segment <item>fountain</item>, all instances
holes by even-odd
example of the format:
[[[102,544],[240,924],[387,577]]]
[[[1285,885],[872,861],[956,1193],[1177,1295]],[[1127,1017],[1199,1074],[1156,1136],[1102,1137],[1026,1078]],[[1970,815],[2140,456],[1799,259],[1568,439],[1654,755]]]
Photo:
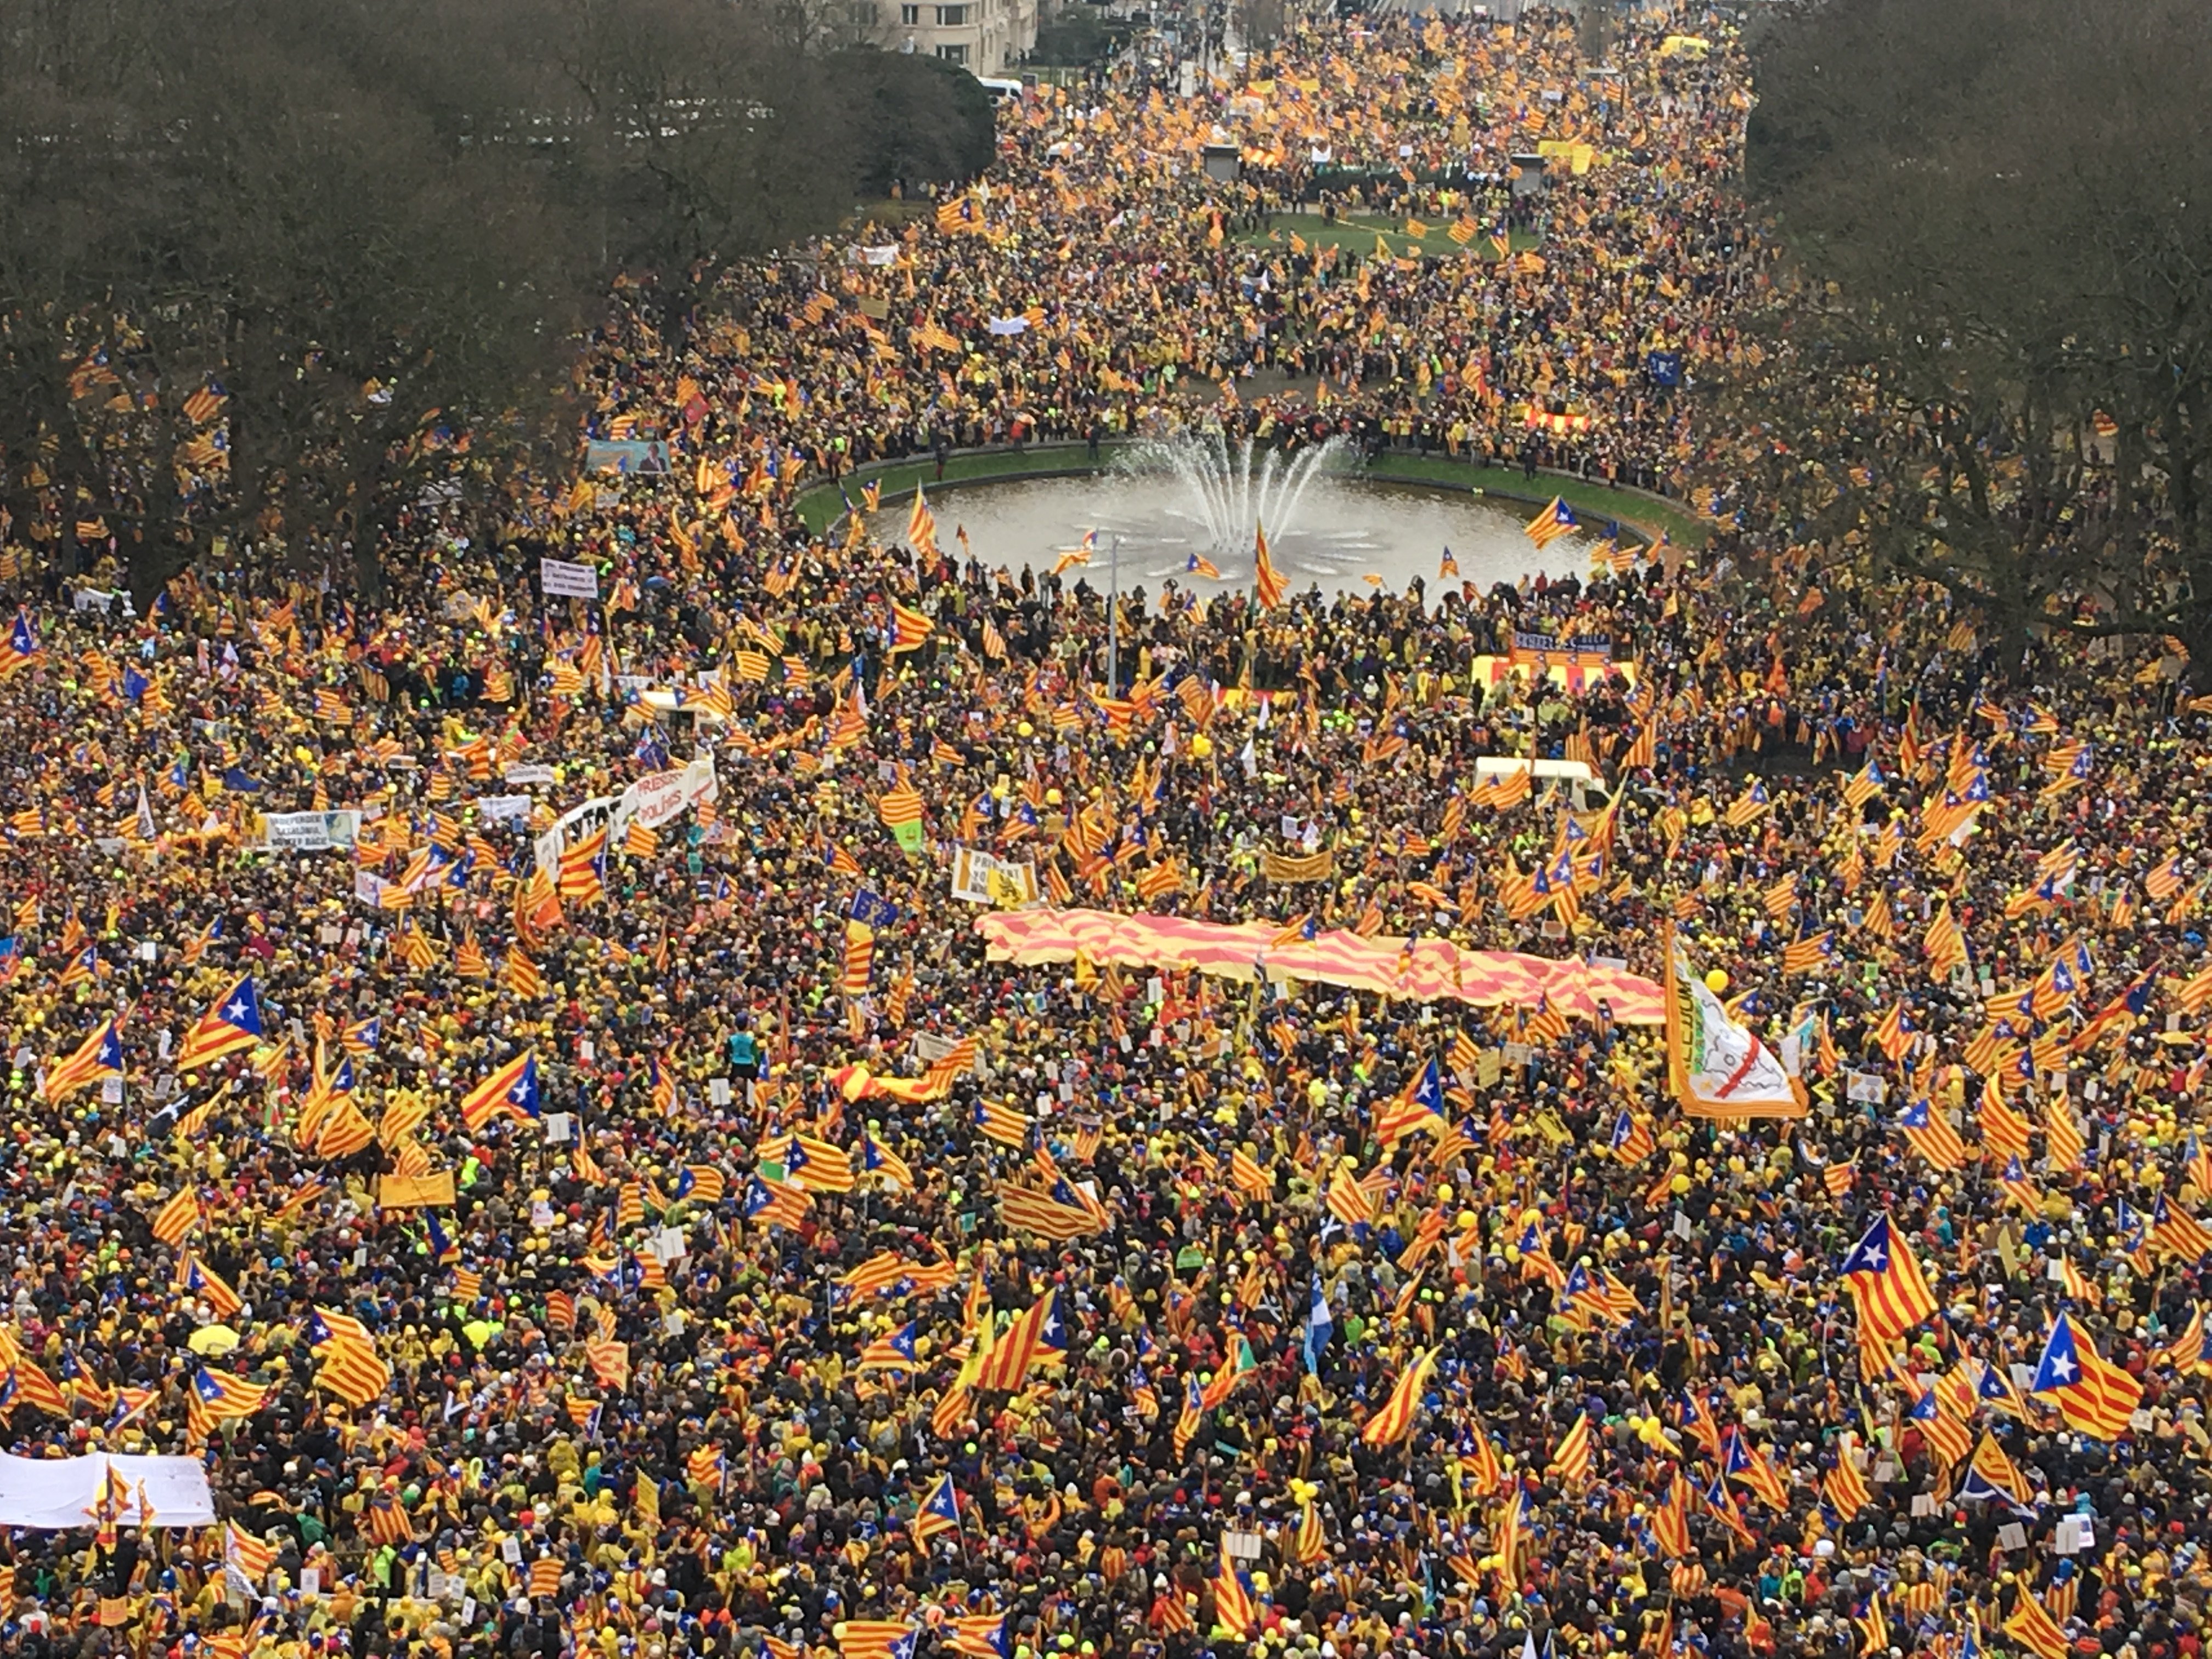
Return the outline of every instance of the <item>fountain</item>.
[[[1190,505],[1176,513],[1200,527],[1209,552],[1237,557],[1252,551],[1256,527],[1265,526],[1278,539],[1295,534],[1300,501],[1316,478],[1347,468],[1352,448],[1340,437],[1300,451],[1286,461],[1281,450],[1262,447],[1256,458],[1252,440],[1241,440],[1233,451],[1221,433],[1146,440],[1116,459],[1116,470],[1136,477],[1169,475],[1183,486]]]
[[[1317,584],[1325,591],[1367,594],[1380,586],[1401,592],[1413,578],[1436,583],[1446,548],[1466,578],[1485,586],[1542,568],[1556,574],[1584,568],[1589,541],[1579,534],[1535,550],[1521,530],[1529,507],[1492,501],[1464,491],[1420,489],[1370,477],[1354,462],[1357,448],[1340,439],[1291,454],[1214,434],[1190,434],[1133,443],[1097,477],[1015,479],[930,491],[943,536],[959,526],[985,566],[1054,568],[1069,550],[1088,544],[1091,553],[1066,579],[1156,591],[1169,581],[1201,592],[1249,585],[1254,570],[1255,532],[1264,525],[1273,564],[1297,592]],[[898,501],[876,514],[875,533],[891,540],[903,537],[908,506]]]

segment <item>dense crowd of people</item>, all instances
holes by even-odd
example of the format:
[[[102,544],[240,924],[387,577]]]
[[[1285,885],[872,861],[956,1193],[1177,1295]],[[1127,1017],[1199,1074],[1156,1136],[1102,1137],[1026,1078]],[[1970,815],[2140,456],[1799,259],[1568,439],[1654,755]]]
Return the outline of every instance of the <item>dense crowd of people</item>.
[[[1023,104],[985,187],[903,227],[727,276],[718,315],[672,320],[629,288],[582,361],[591,438],[664,443],[670,472],[550,479],[492,542],[432,502],[386,554],[382,592],[252,571],[190,574],[148,607],[21,561],[0,667],[10,1104],[0,1230],[12,1290],[0,1401],[17,1458],[157,1453],[202,1460],[221,1523],[171,1527],[144,1486],[104,1488],[79,1528],[9,1534],[0,1645],[28,1655],[1052,1656],[1889,1653],[2196,1654],[2206,1600],[2203,1265],[2208,720],[2169,645],[2023,643],[1932,585],[1824,573],[1736,528],[1516,587],[1287,598],[1182,586],[1119,618],[1122,678],[1105,684],[1105,603],[1090,586],[941,540],[925,510],[886,543],[860,513],[811,536],[799,497],[876,459],[1012,438],[1217,422],[1265,436],[1344,422],[1476,456],[1543,458],[1683,491],[1702,439],[1645,360],[1720,361],[1762,255],[1726,192],[1747,103],[1725,27],[1651,21],[1593,75],[1567,19],[1364,20],[1307,30],[1188,103],[1121,82]],[[1160,963],[994,962],[976,927],[1033,877],[1042,903],[1620,962],[1671,987],[1668,934],[1806,1085],[1804,1116],[1686,1115],[1656,1026],[1283,979],[1242,984]],[[1224,234],[1322,143],[1338,164],[1380,163],[1397,208],[1468,224],[1467,251],[1431,258]],[[1514,247],[1504,196],[1444,198],[1437,169],[1485,175],[1544,140],[1593,152],[1554,177],[1533,247]],[[2094,1434],[2036,1372],[2057,1318],[2141,1392]],[[1925,1274],[1930,1308],[1870,1322],[1865,1291],[1869,1230]],[[1478,784],[1486,756],[1583,761],[1595,794]],[[1212,184],[1198,163],[1218,127],[1262,183]],[[1176,392],[1286,370],[1267,404]],[[959,851],[992,854],[1004,886],[954,893]]]

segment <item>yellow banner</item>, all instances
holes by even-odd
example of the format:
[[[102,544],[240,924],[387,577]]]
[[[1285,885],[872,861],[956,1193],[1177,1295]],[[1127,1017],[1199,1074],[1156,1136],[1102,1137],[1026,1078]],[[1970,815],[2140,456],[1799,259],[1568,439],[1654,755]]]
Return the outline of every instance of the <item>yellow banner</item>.
[[[1261,872],[1266,879],[1277,882],[1303,882],[1330,879],[1334,873],[1334,849],[1325,849],[1304,857],[1291,857],[1268,850],[1262,854]]]
[[[389,1173],[380,1178],[377,1202],[382,1209],[451,1206],[456,1202],[455,1177],[451,1169],[420,1176],[404,1176]]]

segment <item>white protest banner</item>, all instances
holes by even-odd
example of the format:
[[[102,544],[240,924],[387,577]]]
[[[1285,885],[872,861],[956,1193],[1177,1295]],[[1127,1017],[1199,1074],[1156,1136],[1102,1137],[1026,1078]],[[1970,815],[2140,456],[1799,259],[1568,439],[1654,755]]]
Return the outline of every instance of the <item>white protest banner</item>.
[[[545,557],[541,557],[541,589],[544,595],[596,599],[599,593],[598,574],[591,566]]]
[[[503,795],[479,797],[475,804],[481,817],[488,823],[498,823],[510,819],[526,818],[533,805],[532,798],[526,794],[505,794]]]
[[[536,838],[534,844],[536,868],[556,872],[562,849],[593,834],[603,826],[610,826],[620,802],[617,797],[599,797],[587,800],[560,818],[552,828]],[[610,827],[610,841],[615,833]]]
[[[1039,896],[1034,862],[1001,860],[985,853],[963,847],[955,849],[951,881],[951,896],[972,902],[986,904],[1001,903],[1011,905],[1034,902]]]
[[[647,775],[628,787],[623,799],[633,805],[633,817],[647,828],[656,828],[680,815],[683,811],[718,797],[719,786],[712,754],[694,757],[685,766]]]
[[[356,844],[361,814],[356,810],[263,814],[264,846],[275,850],[316,851],[352,848]]]
[[[717,798],[719,787],[712,752],[694,757],[684,767],[654,774],[629,786],[620,797],[593,798],[569,811],[534,842],[537,867],[556,871],[561,850],[605,827],[611,842],[619,839],[634,820],[654,829],[680,815],[685,809]]]
[[[556,781],[555,769],[548,763],[514,763],[505,768],[502,774],[503,781],[512,786],[551,785]]]
[[[956,1040],[918,1030],[912,1039],[913,1053],[927,1065],[933,1063],[954,1051],[959,1046]],[[985,1075],[980,1046],[970,1064],[971,1075]]]
[[[198,1458],[172,1455],[117,1455],[96,1453],[83,1456],[51,1460],[0,1455],[0,1524],[28,1529],[72,1530],[87,1527],[104,1493],[112,1491],[117,1506],[114,1519],[119,1525],[176,1528],[205,1526],[216,1519],[207,1473]]]

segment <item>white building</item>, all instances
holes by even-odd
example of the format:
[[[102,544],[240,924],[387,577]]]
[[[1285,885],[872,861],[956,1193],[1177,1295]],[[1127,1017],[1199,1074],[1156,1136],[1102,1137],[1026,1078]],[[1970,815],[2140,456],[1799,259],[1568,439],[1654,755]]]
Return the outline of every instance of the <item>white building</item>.
[[[979,76],[998,76],[1034,48],[1036,40],[1039,0],[877,0],[883,15],[883,39],[894,50],[930,54],[963,66]]]

